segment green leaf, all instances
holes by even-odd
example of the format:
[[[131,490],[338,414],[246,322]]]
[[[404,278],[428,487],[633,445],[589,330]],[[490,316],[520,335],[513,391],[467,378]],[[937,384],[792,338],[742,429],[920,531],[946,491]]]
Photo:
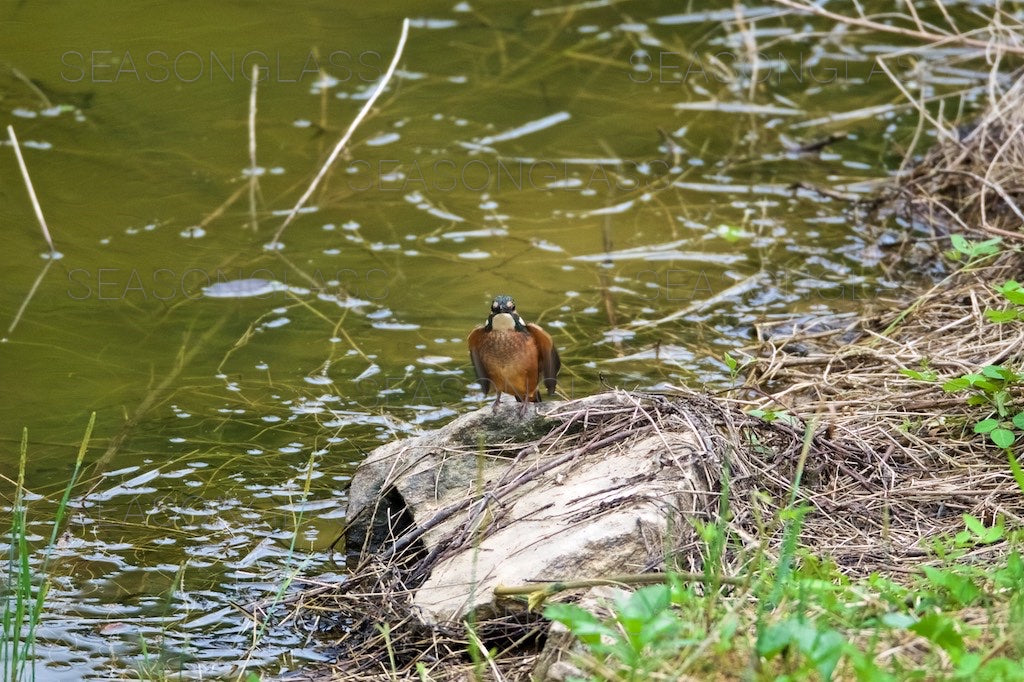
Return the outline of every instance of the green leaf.
[[[723,356],[724,361],[726,365],[731,373],[735,373],[739,367],[739,363],[736,359],[732,357],[730,353],[725,352]]]
[[[952,234],[950,238],[952,247],[958,252],[968,256],[971,255],[971,243],[960,234]]]
[[[981,520],[970,514],[964,513],[963,518],[966,527],[973,536],[973,539],[979,544],[989,544],[1001,540],[1004,536],[1005,529],[1002,517],[999,517],[994,526],[986,526]]]
[[[989,433],[999,426],[1000,422],[996,419],[990,418],[978,422],[974,428],[974,433],[980,434]]]
[[[998,446],[1004,448],[1010,448],[1016,439],[1012,431],[1004,428],[997,428],[990,432],[990,439]]]
[[[1023,493],[1024,491],[1024,472],[1019,461],[1010,448],[1006,448],[1006,452],[1011,472],[1018,486]]]
[[[998,253],[1000,244],[1002,240],[998,237],[978,242],[973,242],[969,241],[959,234],[954,234],[950,236],[951,244],[956,251],[972,258]]]
[[[965,512],[962,516],[966,528],[976,535],[982,535],[988,528],[976,517]]]
[[[624,599],[620,599],[617,603],[618,608],[617,618],[629,632],[639,632],[643,626],[670,606],[671,600],[671,591],[667,584],[647,586],[636,591]]]
[[[1020,412],[1013,416],[1012,421],[1013,425],[1019,429],[1024,430],[1024,412]]]
[[[969,375],[968,379],[973,387],[981,389],[990,394],[994,393],[1001,388],[1001,383],[998,384],[985,377],[979,377],[976,375]]]
[[[1008,380],[1013,376],[1012,372],[998,365],[989,365],[982,368],[982,374],[990,378]]]
[[[926,638],[946,651],[954,661],[959,659],[964,650],[964,643],[962,635],[957,630],[953,621],[950,617],[936,613],[929,613],[908,629]]]
[[[995,289],[1000,293],[1010,302],[1019,305],[1024,305],[1024,291],[1019,283],[1013,280],[1009,280]]]
[[[908,614],[896,612],[885,613],[880,619],[880,622],[887,627],[901,629],[906,629],[918,622],[917,618]]]
[[[756,649],[758,654],[766,659],[770,659],[779,653],[791,643],[793,636],[791,625],[791,621],[783,621],[769,626],[760,632],[757,640]]]
[[[1008,414],[1007,403],[1009,402],[1010,398],[1008,391],[1004,389],[999,389],[993,396],[993,403],[1000,417],[1004,417]]]
[[[956,602],[958,606],[964,606],[971,605],[982,596],[982,592],[969,577],[956,572],[952,569],[948,570],[939,569],[931,566],[923,566],[922,568],[929,582],[936,586],[944,589]],[[913,626],[909,629],[914,630]]]
[[[1002,241],[1002,237],[994,237],[975,244],[975,253],[978,253],[986,255],[991,255],[999,252],[999,247]]]
[[[594,650],[602,650],[601,636],[607,636],[615,638],[618,634],[615,630],[601,622],[593,614],[578,606],[571,604],[556,603],[547,605],[544,611],[545,618],[563,623],[579,640]]]
[[[1011,309],[997,309],[987,308],[984,312],[985,317],[992,322],[1001,324],[1017,320],[1018,318],[1018,311]]]
[[[954,379],[946,381],[942,386],[942,389],[947,392],[954,392],[969,388],[971,384],[966,377],[959,377]]]
[[[934,382],[937,378],[937,374],[933,371],[928,370],[924,371],[920,371],[909,369],[900,369],[899,372],[905,376],[916,380],[928,382]]]
[[[966,676],[971,676],[976,674],[983,659],[981,655],[973,653],[966,653],[961,659],[957,667],[957,677],[962,678]]]
[[[819,634],[814,643],[813,647],[808,653],[822,679],[830,680],[841,657],[846,643],[845,638],[837,631],[830,629]]]
[[[635,637],[631,638],[634,650],[641,651],[648,645],[655,650],[667,648],[678,649],[678,637],[684,630],[684,624],[672,610],[665,610],[644,623]]]

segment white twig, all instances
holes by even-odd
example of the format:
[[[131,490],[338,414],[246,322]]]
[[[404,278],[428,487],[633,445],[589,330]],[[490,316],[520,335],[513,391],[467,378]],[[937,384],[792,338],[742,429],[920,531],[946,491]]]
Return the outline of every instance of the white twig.
[[[832,12],[810,2],[799,2],[795,0],[774,0],[774,2],[792,9],[817,15],[841,23],[876,31],[916,38],[930,43],[962,45],[987,51],[994,47],[1004,52],[1020,55],[1024,55],[1024,46],[1012,44],[1008,42],[993,44],[994,41],[974,38],[967,35],[952,34],[899,27],[871,20],[865,17],[854,17]]]
[[[656,320],[634,322],[632,326],[643,327],[654,326],[670,322],[695,312],[703,311],[723,301],[737,297],[749,290],[756,288],[764,283],[767,275],[763,272],[759,272],[738,282],[719,293],[707,299],[695,302],[682,309]]]
[[[20,148],[13,126],[7,125],[7,131],[13,148],[33,207],[44,237],[49,246],[51,254],[57,253],[50,234],[38,200],[22,154]]]
[[[249,196],[250,212],[253,231],[258,230],[258,222],[256,208],[256,196],[258,188],[256,145],[257,88],[259,73],[259,66],[254,63],[252,71],[252,79],[249,106],[249,149],[250,163]]]
[[[310,185],[291,210],[275,233],[270,243],[271,247],[275,247],[282,233],[303,207],[331,166],[336,160],[358,126],[369,112],[375,102],[383,92],[394,73],[405,46],[409,27],[409,18],[404,18],[401,33],[393,59],[373,94],[369,98],[353,120],[345,134],[338,142]]]

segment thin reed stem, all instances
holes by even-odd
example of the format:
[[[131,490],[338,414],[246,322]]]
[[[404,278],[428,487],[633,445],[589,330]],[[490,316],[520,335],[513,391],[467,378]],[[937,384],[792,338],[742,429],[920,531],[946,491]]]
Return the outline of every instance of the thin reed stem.
[[[403,21],[401,34],[396,49],[395,54],[386,72],[373,93],[353,120],[346,132],[336,145],[319,171],[307,189],[296,203],[274,235],[270,243],[272,248],[276,247],[282,234],[306,203],[330,168],[337,159],[347,144],[356,129],[369,112],[375,102],[383,92],[393,75],[404,49],[408,34],[409,21],[406,17]]]
[[[8,125],[7,130],[9,138],[14,149],[21,173],[38,221],[44,237],[50,249],[51,256],[57,253],[36,194],[13,127],[14,126]]]

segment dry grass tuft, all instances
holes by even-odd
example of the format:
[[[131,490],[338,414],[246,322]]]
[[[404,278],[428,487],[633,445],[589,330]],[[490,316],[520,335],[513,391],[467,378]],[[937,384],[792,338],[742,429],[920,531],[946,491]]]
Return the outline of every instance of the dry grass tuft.
[[[950,233],[975,241],[998,237],[1004,241],[997,253],[975,257],[913,301],[888,304],[888,310],[858,321],[859,340],[848,344],[849,329],[776,332],[772,324],[761,325],[748,384],[772,395],[744,402],[752,407],[820,414],[824,426],[840,443],[858,443],[858,455],[820,463],[828,469],[845,460],[848,471],[839,471],[831,484],[843,490],[814,501],[821,513],[807,521],[811,544],[861,570],[909,571],[924,556],[928,539],[962,529],[961,513],[969,513],[990,524],[999,515],[1018,525],[1024,520],[1024,497],[1013,479],[1004,452],[973,432],[973,424],[989,415],[984,407],[967,405],[965,393],[946,393],[940,386],[945,381],[996,363],[1021,368],[1024,330],[1020,323],[1000,325],[986,320],[984,310],[1005,308],[1006,302],[994,288],[1024,272],[1024,256],[1016,249],[1024,235],[1024,217],[1018,204],[1024,196],[1024,81],[1018,81],[1004,93],[996,93],[988,111],[971,127],[940,142],[880,199],[880,212],[900,214],[935,237],[932,257],[950,246]],[[909,377],[900,370],[933,371],[938,380],[930,382]],[[1002,551],[999,545],[977,550],[974,554]]]
[[[1020,208],[1024,197],[1024,81],[1020,71],[1011,75],[1012,85],[1003,92],[994,74],[988,86],[990,105],[983,116],[973,124],[938,131],[938,142],[911,168],[882,194],[878,203],[884,212],[894,212],[915,227],[943,242],[942,238],[954,233],[977,239],[1000,237],[1015,247],[1024,239],[1024,211]]]

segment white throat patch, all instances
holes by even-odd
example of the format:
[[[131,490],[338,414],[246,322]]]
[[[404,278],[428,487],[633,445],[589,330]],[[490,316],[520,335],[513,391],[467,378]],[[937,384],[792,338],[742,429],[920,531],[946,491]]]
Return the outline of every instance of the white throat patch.
[[[513,330],[516,325],[516,320],[511,313],[500,313],[493,316],[491,321],[492,329],[499,331]]]

